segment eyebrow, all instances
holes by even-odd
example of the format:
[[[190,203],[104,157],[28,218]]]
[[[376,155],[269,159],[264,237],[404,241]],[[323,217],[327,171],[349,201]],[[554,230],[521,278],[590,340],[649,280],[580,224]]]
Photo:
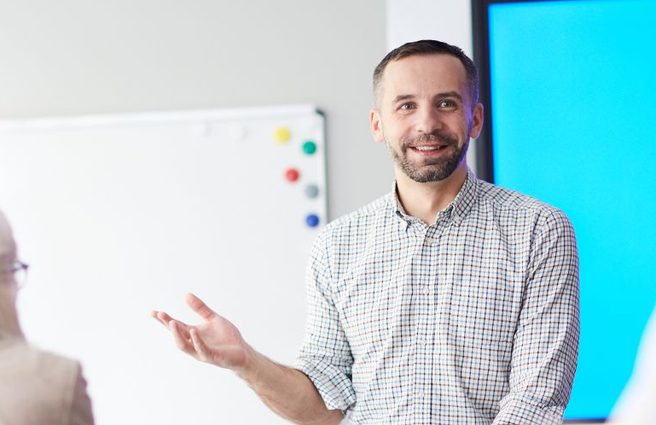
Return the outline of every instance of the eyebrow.
[[[451,97],[456,98],[462,102],[463,100],[462,96],[458,92],[454,91],[450,91],[448,92],[440,93],[435,97],[440,98],[446,98]]]
[[[415,96],[413,95],[408,94],[404,95],[399,95],[394,98],[393,103],[398,103],[398,102],[407,100],[415,98]]]
[[[434,97],[439,98],[450,98],[448,97],[457,98],[462,103],[463,99],[459,92],[453,91],[439,93]],[[406,94],[404,95],[399,95],[394,98],[393,103],[397,103],[403,101],[414,99],[417,96],[410,94]]]

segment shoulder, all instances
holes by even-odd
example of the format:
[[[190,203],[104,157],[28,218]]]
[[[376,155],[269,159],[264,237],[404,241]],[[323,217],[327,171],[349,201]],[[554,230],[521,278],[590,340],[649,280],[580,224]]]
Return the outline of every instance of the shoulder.
[[[394,198],[392,192],[383,196],[348,214],[342,216],[330,222],[325,228],[325,233],[338,233],[346,229],[351,229],[354,227],[368,226],[378,221],[382,218],[389,216],[394,210]]]
[[[22,412],[29,412],[33,417],[46,418],[53,423],[60,423],[54,418],[65,418],[70,416],[71,407],[75,402],[74,398],[78,384],[82,377],[80,364],[75,360],[37,348],[24,342],[18,342],[4,346],[0,353],[0,379],[9,387],[19,386],[22,390],[22,394],[29,394],[28,398],[5,393],[0,401],[0,412],[10,411],[18,413]],[[20,418],[16,418],[16,423],[22,423]]]
[[[394,214],[395,207],[393,193],[388,193],[358,209],[329,222],[319,233],[317,237],[317,244],[325,244],[331,241],[337,241],[345,239],[343,238],[354,239],[362,237],[373,229],[386,224]]]
[[[14,366],[18,378],[23,381],[26,387],[31,387],[37,392],[45,391],[46,388],[56,389],[62,393],[69,391],[73,388],[81,372],[81,366],[77,361],[64,356],[43,350],[26,343],[14,345],[9,356],[13,358],[11,362]]]
[[[565,213],[558,208],[528,195],[492,184],[482,180],[477,180],[478,206],[481,212],[490,214],[516,225],[519,221],[536,227],[536,230],[547,228],[572,228],[571,222]]]
[[[74,370],[78,363],[74,360],[58,354],[43,350],[21,339],[13,339],[10,343],[3,345],[1,352],[5,363],[10,363],[19,369],[32,369],[40,371],[53,370]]]
[[[33,367],[41,373],[52,379],[60,378],[65,379],[71,376],[75,376],[80,368],[79,362],[64,356],[40,349],[25,343],[25,357],[30,360]]]
[[[535,198],[482,180],[477,181],[478,186],[479,200],[481,203],[497,210],[537,212],[542,213],[547,213],[558,209],[546,203]]]

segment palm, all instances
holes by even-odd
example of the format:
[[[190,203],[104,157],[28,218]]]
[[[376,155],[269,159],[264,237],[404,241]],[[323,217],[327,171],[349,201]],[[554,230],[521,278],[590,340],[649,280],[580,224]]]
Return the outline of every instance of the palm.
[[[238,329],[230,322],[213,311],[201,300],[193,295],[189,294],[186,299],[189,306],[203,319],[201,323],[194,326],[185,324],[170,317],[167,313],[154,311],[152,315],[163,324],[170,329],[179,348],[199,360],[214,364],[218,366],[233,369],[237,369],[244,366],[249,347],[242,338]]]
[[[199,356],[199,359],[213,363],[223,367],[232,368],[238,367],[242,365],[245,359],[245,343],[238,329],[230,322],[226,319],[216,314],[212,318],[195,327],[200,338],[207,348],[210,358],[205,359]]]

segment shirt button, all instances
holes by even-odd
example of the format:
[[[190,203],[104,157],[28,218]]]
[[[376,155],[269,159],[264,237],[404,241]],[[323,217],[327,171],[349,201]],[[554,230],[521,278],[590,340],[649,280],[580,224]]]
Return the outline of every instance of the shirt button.
[[[428,295],[430,292],[430,287],[426,286],[422,289],[422,293],[425,295]]]
[[[425,240],[426,245],[432,245],[437,241],[433,238],[429,237],[428,236]]]

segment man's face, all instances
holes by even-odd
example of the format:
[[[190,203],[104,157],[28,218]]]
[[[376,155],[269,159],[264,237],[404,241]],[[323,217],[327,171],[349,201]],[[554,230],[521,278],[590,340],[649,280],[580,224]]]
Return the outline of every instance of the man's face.
[[[481,104],[473,105],[464,67],[457,58],[446,54],[432,54],[406,57],[389,63],[385,69],[377,95],[377,104],[370,114],[372,132],[376,141],[386,143],[395,162],[397,177],[399,170],[413,180],[421,183],[439,181],[448,177],[459,167],[466,168],[465,157],[470,137],[476,138],[480,132],[483,120],[483,109]]]

